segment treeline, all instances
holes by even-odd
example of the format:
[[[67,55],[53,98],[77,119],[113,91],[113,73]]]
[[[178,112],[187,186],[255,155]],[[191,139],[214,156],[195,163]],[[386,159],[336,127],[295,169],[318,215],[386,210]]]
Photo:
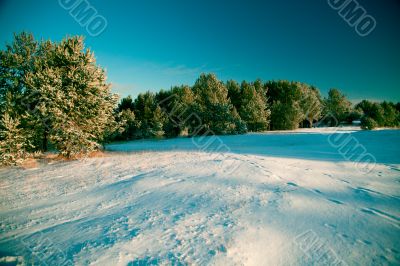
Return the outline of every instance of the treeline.
[[[353,107],[350,101],[338,89],[331,89],[324,99],[317,88],[304,83],[284,81],[273,81],[263,82],[259,80],[252,82],[244,81],[240,84],[232,80],[225,82],[219,81],[214,74],[201,74],[192,87],[186,85],[173,87],[169,90],[162,90],[156,93],[148,92],[139,94],[137,98],[133,99],[129,96],[121,100],[116,111],[116,120],[124,123],[121,131],[111,138],[117,140],[127,140],[147,138],[225,134],[240,134],[248,132],[257,132],[269,130],[292,130],[301,127],[326,126],[337,126],[341,124],[350,124],[354,121],[359,120],[363,129],[372,129],[378,127],[400,127],[400,103],[395,104],[390,102],[375,103],[365,100]]]
[[[363,101],[354,107],[338,89],[331,89],[327,98],[323,98],[317,88],[300,82],[278,81],[264,82],[260,80],[239,83],[235,81],[221,82],[214,74],[201,74],[192,87],[186,85],[173,87],[169,90],[162,90],[156,93],[148,92],[140,94],[134,99],[127,97],[118,102],[118,97],[112,93],[103,69],[97,65],[93,52],[85,48],[82,37],[68,37],[60,42],[38,41],[30,34],[22,33],[14,36],[14,41],[0,52],[0,164],[15,164],[30,156],[52,149],[67,157],[76,157],[100,149],[108,141],[118,140],[223,134],[238,134],[271,130],[283,130],[324,125],[335,126],[361,119],[362,127],[368,129],[385,126],[397,128],[400,124],[400,105],[387,102],[379,103]]]

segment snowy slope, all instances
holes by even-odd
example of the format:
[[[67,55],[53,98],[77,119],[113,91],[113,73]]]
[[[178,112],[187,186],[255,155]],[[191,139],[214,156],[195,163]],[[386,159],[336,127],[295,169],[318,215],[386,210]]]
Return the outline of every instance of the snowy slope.
[[[172,265],[192,264],[243,265],[308,265],[312,262],[318,265],[392,265],[400,264],[400,146],[400,131],[384,131],[369,132],[344,131],[339,134],[353,134],[376,158],[377,164],[367,173],[360,171],[352,160],[346,160],[340,152],[329,144],[328,138],[332,132],[314,132],[259,134],[222,137],[221,141],[230,148],[230,153],[219,153],[211,146],[201,149],[190,139],[136,142],[110,145],[107,149],[119,151],[136,151],[132,153],[113,153],[103,158],[93,158],[82,161],[62,162],[44,165],[37,169],[0,169],[0,256],[23,256],[25,262],[46,265],[146,265],[151,264]]]

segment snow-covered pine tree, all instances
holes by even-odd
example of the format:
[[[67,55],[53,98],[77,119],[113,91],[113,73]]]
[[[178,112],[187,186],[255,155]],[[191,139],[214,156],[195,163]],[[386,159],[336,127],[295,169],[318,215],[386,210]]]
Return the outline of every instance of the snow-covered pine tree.
[[[380,104],[382,108],[384,113],[383,118],[384,116],[384,126],[389,127],[396,127],[400,126],[399,121],[396,119],[399,117],[399,113],[396,109],[394,103],[385,101]]]
[[[160,106],[157,105],[157,106],[153,113],[153,118],[151,122],[151,134],[155,137],[159,138],[164,136],[165,133],[163,128],[165,123],[167,119],[167,117],[166,115],[160,107]]]
[[[228,96],[228,90],[225,85],[225,84],[218,80],[214,74],[201,74],[193,87],[193,91],[195,95],[195,101],[193,111],[200,117],[202,125],[197,125],[197,127],[203,126],[204,131],[210,130],[209,134],[228,134],[241,133],[245,129],[239,115],[234,110],[234,108]]]
[[[301,93],[300,105],[303,111],[304,118],[307,122],[308,123],[308,127],[312,128],[313,126],[313,122],[319,120],[321,116],[323,106],[322,105],[322,101],[320,93],[318,89],[312,86],[302,83],[299,84],[299,85]]]
[[[48,45],[47,56],[45,60],[41,60],[36,63],[36,71],[27,75],[28,89],[38,95],[37,110],[36,118],[45,119],[46,131],[45,138],[50,140],[61,154],[68,157],[72,157],[76,155],[93,151],[100,147],[106,133],[114,131],[110,128],[115,126],[113,111],[117,101],[117,97],[111,93],[110,85],[106,83],[105,71],[97,65],[94,55],[89,49],[85,49],[82,37],[67,37],[58,44]]]
[[[166,116],[166,120],[163,126],[163,130],[165,134],[165,136],[170,137],[175,137],[179,135],[183,131],[183,127],[181,125],[181,116],[184,117],[184,113],[188,106],[184,106],[181,100],[181,95],[184,90],[184,86],[176,86],[168,90],[162,90],[156,93],[155,97],[156,101],[163,112]]]
[[[240,117],[247,123],[247,128],[251,131],[258,131],[267,130],[269,123],[270,111],[268,108],[266,100],[262,90],[257,91],[253,83],[242,82],[241,87],[241,102],[239,111]]]
[[[226,82],[226,86],[228,90],[228,96],[231,102],[236,109],[239,110],[241,106],[241,88],[239,84],[235,81],[234,80],[230,80]]]
[[[326,119],[324,119],[332,125],[330,126],[335,126],[335,121],[341,122],[346,120],[346,118],[350,112],[351,110],[351,103],[341,91],[337,89],[330,89],[328,93],[328,97],[324,99],[324,109],[323,111],[325,116],[332,116],[336,119],[329,121]]]
[[[115,118],[117,122],[119,122],[120,127],[119,132],[116,132],[117,135],[113,138],[115,139],[122,140],[128,140],[133,139],[134,134],[140,126],[140,121],[137,121],[135,117],[134,111],[130,109],[122,109],[117,115],[119,116]]]
[[[12,165],[20,163],[29,155],[29,150],[33,147],[30,143],[29,133],[25,130],[20,127],[20,119],[17,118],[13,119],[8,113],[4,113],[0,123],[0,165]]]
[[[140,125],[140,121],[137,120],[135,115],[134,110],[133,100],[130,95],[122,99],[118,106],[114,115],[116,121],[118,125],[118,130],[108,136],[112,141],[113,139],[120,140],[129,140],[134,138],[135,131],[137,131]]]
[[[136,117],[139,122],[140,120],[140,126],[135,134],[135,138],[145,138],[160,137],[164,136],[164,132],[163,127],[167,120],[167,116],[160,107],[157,102],[154,93],[150,92],[146,92],[138,95],[134,102],[134,112]]]
[[[282,80],[283,81],[273,81],[267,82],[266,86],[268,93],[268,100],[271,107],[271,130],[283,130],[294,129],[298,128],[300,123],[304,118],[303,110],[300,105],[301,93],[299,83]]]
[[[27,92],[26,81],[26,75],[29,73],[34,71],[35,62],[40,55],[38,42],[34,39],[33,35],[25,32],[14,35],[14,39],[11,44],[7,44],[5,49],[0,51],[0,120],[7,112],[10,119],[17,118],[20,124],[19,127],[30,133],[26,140],[29,141],[29,146],[33,145],[33,149],[39,149],[41,144],[36,137],[36,124],[29,120],[34,109],[35,95],[31,95]]]

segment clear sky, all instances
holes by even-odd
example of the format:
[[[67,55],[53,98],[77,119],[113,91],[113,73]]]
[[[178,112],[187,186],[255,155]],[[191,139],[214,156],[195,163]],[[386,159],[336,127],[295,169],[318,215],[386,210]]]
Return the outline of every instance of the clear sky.
[[[80,25],[69,12],[61,7],[58,0],[0,0],[0,42],[2,47],[12,40],[13,32],[30,31],[38,38],[60,40],[66,35],[86,35],[86,45],[94,51],[99,64],[106,68],[109,80],[113,85],[113,90],[124,96],[130,94],[134,96],[146,90],[156,91],[162,88],[167,89],[173,85],[192,84],[201,72],[214,72],[222,80],[286,79],[306,82],[319,87],[325,96],[330,87],[340,88],[353,102],[362,99],[400,101],[400,0],[358,0],[358,2],[377,22],[375,30],[366,37],[359,36],[336,11],[331,8],[326,0],[267,0],[261,1],[239,0],[141,0],[91,0],[87,1],[108,21],[104,32],[95,37],[89,35],[85,27]]]

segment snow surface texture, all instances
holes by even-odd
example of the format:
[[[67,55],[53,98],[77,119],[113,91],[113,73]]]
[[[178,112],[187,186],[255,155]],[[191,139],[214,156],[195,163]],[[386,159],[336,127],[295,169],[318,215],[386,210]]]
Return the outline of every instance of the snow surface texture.
[[[43,165],[37,169],[6,168],[0,170],[0,262],[15,261],[45,265],[184,265],[189,264],[250,265],[394,265],[400,262],[400,131],[385,130],[371,132],[343,130],[332,136],[333,130],[318,132],[274,133],[219,137],[232,151],[218,153],[212,145],[199,149],[199,143],[206,143],[214,137],[209,137],[193,142],[190,138],[112,144],[108,149],[120,152],[103,157],[70,162],[59,162]],[[376,165],[368,164],[367,171],[340,150],[341,146],[333,147],[330,138],[339,136],[357,139],[376,160]],[[124,154],[120,151],[137,151]]]

